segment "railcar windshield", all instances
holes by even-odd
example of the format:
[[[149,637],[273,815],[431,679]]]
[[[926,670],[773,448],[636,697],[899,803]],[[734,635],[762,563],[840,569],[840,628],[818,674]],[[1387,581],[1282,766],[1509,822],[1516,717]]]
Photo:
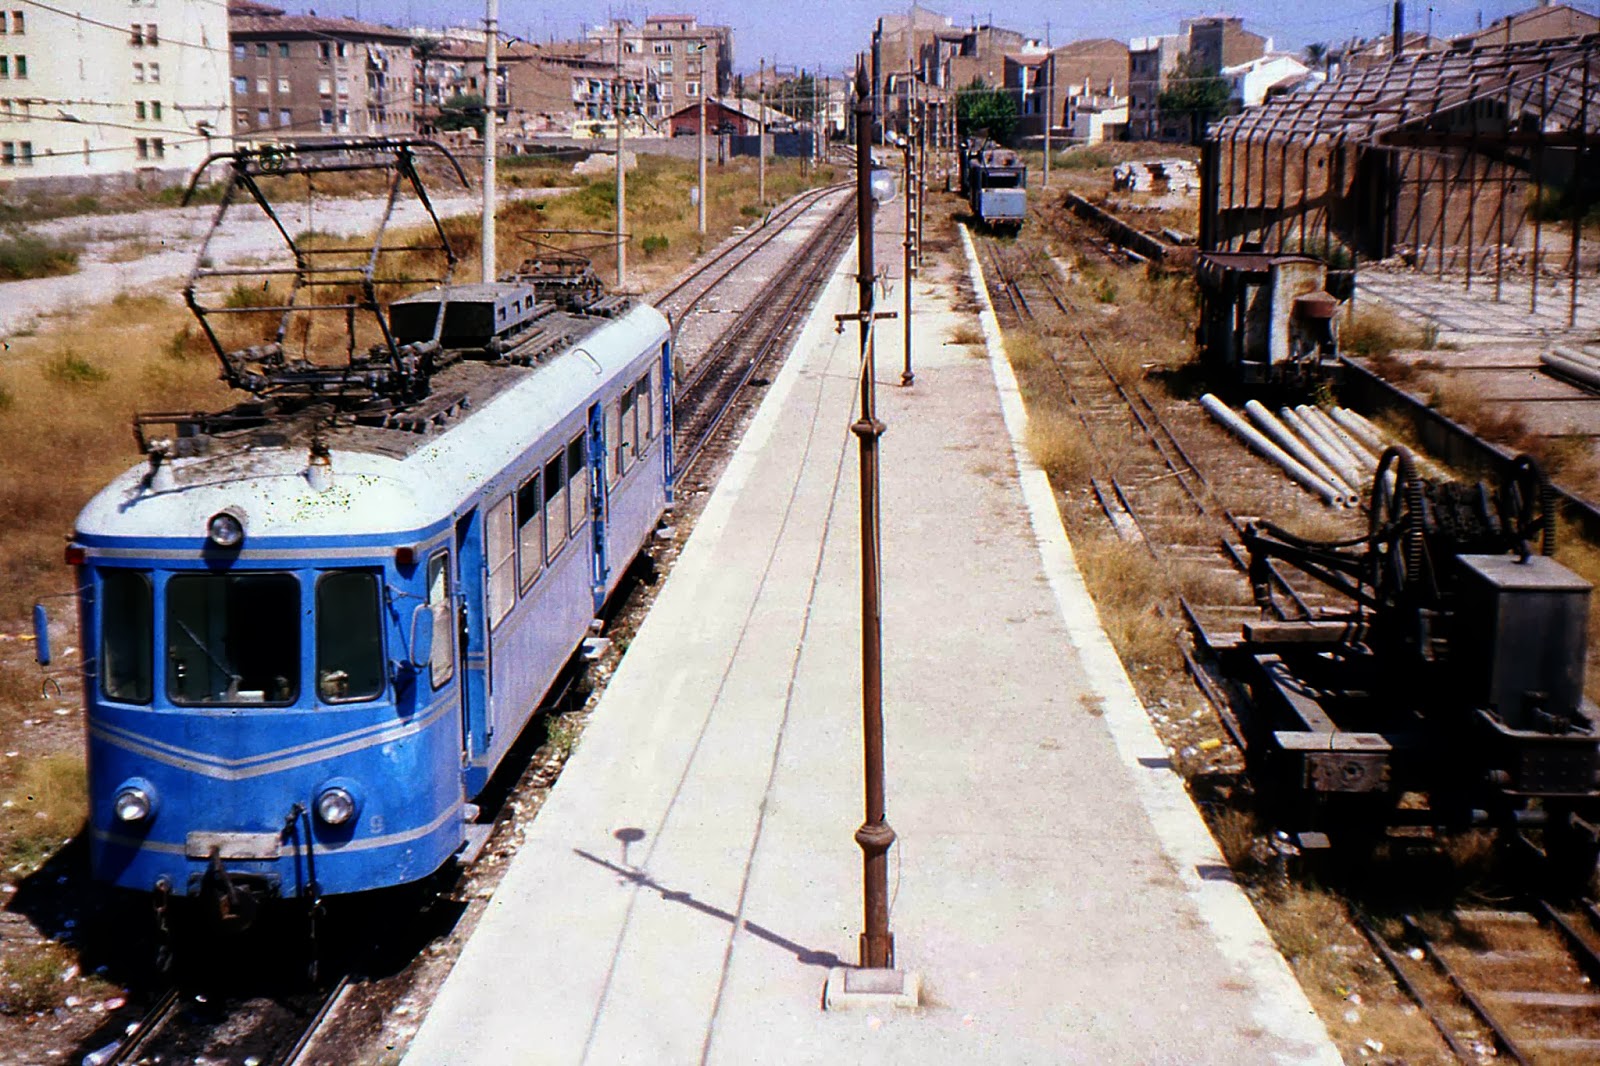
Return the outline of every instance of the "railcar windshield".
[[[152,699],[152,597],[150,577],[147,572],[107,567],[99,572],[98,618],[100,629],[100,680],[102,693],[108,700],[144,704]]]
[[[380,626],[380,602],[377,576],[370,572],[349,570],[324,573],[318,579],[316,589],[317,630],[317,686],[319,699],[327,703],[350,702],[373,699],[384,690],[385,668]]]
[[[178,704],[240,705],[293,703],[298,696],[300,661],[300,587],[296,576],[285,573],[244,573],[236,574],[185,574],[172,576],[166,588],[167,687],[169,699]]]

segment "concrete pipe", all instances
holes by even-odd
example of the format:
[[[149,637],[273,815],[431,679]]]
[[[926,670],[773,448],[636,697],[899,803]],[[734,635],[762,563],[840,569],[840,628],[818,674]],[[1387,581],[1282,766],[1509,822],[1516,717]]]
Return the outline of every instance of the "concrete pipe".
[[[1558,376],[1569,379],[1593,389],[1600,389],[1600,361],[1593,361],[1585,357],[1573,358],[1578,354],[1570,349],[1558,349],[1541,354],[1541,362],[1544,369]]]
[[[1381,455],[1388,445],[1375,426],[1354,412],[1342,407],[1334,407],[1329,410],[1330,417],[1363,444],[1368,451]]]
[[[1327,441],[1322,433],[1315,427],[1298,411],[1284,407],[1277,412],[1282,422],[1349,485],[1359,485],[1363,481],[1359,468],[1345,456],[1342,450],[1336,448]]]
[[[1201,405],[1214,419],[1241,439],[1253,451],[1277,465],[1294,481],[1321,498],[1329,505],[1339,507],[1348,506],[1351,502],[1348,496],[1319,477],[1251,426],[1212,394],[1207,393],[1200,398]]]
[[[1258,401],[1253,399],[1247,402],[1245,410],[1251,421],[1270,439],[1331,486],[1350,495],[1355,495],[1354,488],[1289,430],[1267,409]]]
[[[1375,471],[1378,464],[1378,455],[1371,452],[1357,439],[1334,420],[1327,410],[1313,406],[1312,411],[1324,429],[1333,435],[1337,443],[1343,446],[1353,457],[1362,468],[1370,472]]]

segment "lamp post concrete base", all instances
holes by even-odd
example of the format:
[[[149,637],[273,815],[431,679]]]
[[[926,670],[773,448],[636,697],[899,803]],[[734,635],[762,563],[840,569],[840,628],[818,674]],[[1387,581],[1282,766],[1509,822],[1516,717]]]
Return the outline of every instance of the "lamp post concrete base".
[[[830,970],[823,993],[822,1008],[826,1011],[839,1011],[869,1009],[915,1009],[920,1006],[921,978],[918,973],[894,969],[865,969],[849,967],[836,967]]]

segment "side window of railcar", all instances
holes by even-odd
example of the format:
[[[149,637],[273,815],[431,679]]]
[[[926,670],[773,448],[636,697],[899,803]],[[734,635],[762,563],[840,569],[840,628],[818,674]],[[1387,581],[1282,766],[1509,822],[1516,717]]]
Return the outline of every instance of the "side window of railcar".
[[[636,387],[638,395],[638,450],[644,451],[648,442],[655,437],[655,424],[653,397],[654,391],[651,371],[642,378]]]
[[[621,431],[618,441],[619,460],[621,472],[625,473],[630,469],[637,452],[636,411],[636,391],[634,387],[630,387],[623,392],[621,400]]]
[[[567,454],[568,494],[571,532],[576,533],[586,522],[590,505],[590,486],[584,435],[581,433],[568,444]]]
[[[351,570],[325,573],[318,578],[316,586],[316,672],[318,696],[325,703],[353,702],[373,699],[382,693],[385,683],[385,663],[382,643],[379,587],[376,575],[370,572]]]
[[[433,687],[437,689],[453,678],[454,658],[454,633],[455,607],[451,597],[448,553],[441,551],[429,558],[427,576],[427,603],[432,610],[433,626],[433,655],[431,663],[431,678]]]
[[[511,609],[516,598],[515,547],[512,508],[512,499],[509,495],[493,506],[488,514],[486,526],[486,553],[489,563],[488,605],[491,626],[499,623]]]
[[[565,490],[566,482],[563,469],[564,452],[559,452],[546,463],[544,470],[544,524],[546,559],[552,563],[565,543],[567,532],[567,502]]]
[[[543,566],[544,555],[540,514],[543,499],[540,474],[536,473],[524,483],[516,494],[516,513],[520,587],[525,591],[537,577]]]
[[[148,703],[152,697],[152,590],[149,576],[145,572],[122,569],[102,569],[100,573],[98,612],[100,625],[100,681],[102,692],[107,699],[132,703]]]
[[[619,414],[620,399],[607,405],[606,409],[605,442],[607,455],[606,474],[608,484],[615,484],[621,477],[621,448],[619,442],[621,438],[621,422]]]

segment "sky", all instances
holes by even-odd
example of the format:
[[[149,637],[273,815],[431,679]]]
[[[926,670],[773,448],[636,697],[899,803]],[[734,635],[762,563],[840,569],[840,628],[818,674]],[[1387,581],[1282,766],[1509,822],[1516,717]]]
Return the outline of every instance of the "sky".
[[[854,53],[867,47],[877,17],[907,10],[876,0],[663,0],[655,4],[609,0],[500,0],[500,20],[504,33],[539,40],[580,37],[583,28],[616,16],[641,21],[646,14],[689,13],[708,23],[733,27],[735,70],[754,72],[760,57],[781,65],[841,71],[852,66]],[[1355,36],[1373,37],[1390,32],[1393,5],[1387,0],[1257,0],[1171,2],[1167,0],[960,0],[919,5],[953,18],[957,24],[992,23],[1049,39],[1056,44],[1089,37],[1120,38],[1176,31],[1179,18],[1222,12],[1243,17],[1247,28],[1271,37],[1279,49],[1296,50],[1311,41],[1336,42]],[[311,9],[322,15],[348,15],[396,25],[481,25],[485,0],[272,0],[294,13]],[[1431,15],[1435,34],[1450,36],[1535,4],[1537,0],[1438,0],[1431,4],[1410,0],[1406,5],[1408,29],[1425,29]],[[1600,0],[1578,0],[1572,6],[1600,14]]]

